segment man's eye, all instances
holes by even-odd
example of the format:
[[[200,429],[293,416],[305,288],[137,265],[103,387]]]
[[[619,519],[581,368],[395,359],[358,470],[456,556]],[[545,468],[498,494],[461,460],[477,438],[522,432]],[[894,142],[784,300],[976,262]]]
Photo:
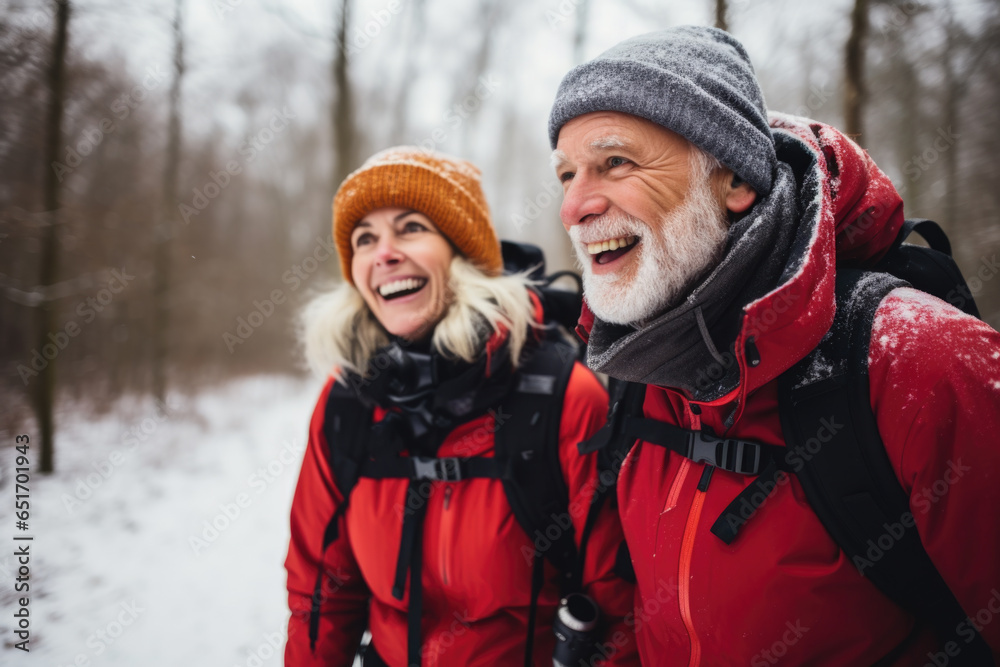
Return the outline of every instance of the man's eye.
[[[565,183],[572,179],[575,173],[567,171],[560,174],[558,178],[559,178],[560,182]]]
[[[616,156],[610,158],[608,162],[610,167],[614,168],[615,167],[622,166],[629,161],[624,158]]]
[[[365,232],[358,236],[355,240],[355,247],[360,247],[368,244],[374,242],[374,237],[371,233]]]

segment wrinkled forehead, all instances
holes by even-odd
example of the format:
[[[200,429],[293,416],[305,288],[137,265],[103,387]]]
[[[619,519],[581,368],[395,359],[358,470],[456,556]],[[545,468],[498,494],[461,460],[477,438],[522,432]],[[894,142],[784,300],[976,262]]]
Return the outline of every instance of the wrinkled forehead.
[[[599,111],[582,115],[569,120],[560,130],[557,145],[550,158],[551,165],[556,168],[587,155],[599,155],[616,151],[633,152],[654,146],[660,146],[678,149],[686,148],[687,140],[680,135],[652,121],[626,113],[611,111]]]

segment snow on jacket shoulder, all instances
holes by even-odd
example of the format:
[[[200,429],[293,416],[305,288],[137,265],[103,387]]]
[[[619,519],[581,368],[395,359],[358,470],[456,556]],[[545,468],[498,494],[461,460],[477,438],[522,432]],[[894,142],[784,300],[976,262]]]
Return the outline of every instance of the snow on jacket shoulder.
[[[986,324],[925,293],[908,288],[891,291],[876,313],[869,353],[869,372],[873,410],[892,466],[909,498],[916,526],[926,550],[969,617],[969,624],[982,633],[1000,665],[1000,533],[996,511],[1000,504],[1000,334]],[[971,631],[959,635],[971,639]]]
[[[855,568],[819,522],[794,475],[775,488],[730,546],[709,532],[713,522],[753,479],[717,469],[708,477],[706,466],[642,441],[635,444],[620,473],[618,491],[621,518],[637,577],[636,634],[643,663],[665,665],[873,664],[907,642],[894,665],[925,664],[941,649],[930,630],[915,628],[914,618],[884,596]],[[1000,505],[1000,333],[937,299],[908,288],[895,290],[879,305],[871,338],[869,369],[872,408],[898,478],[910,497],[911,509],[928,554],[1000,661],[1000,536],[995,509]],[[817,160],[801,177],[802,197],[819,204],[801,224],[810,225],[810,241],[792,258],[798,268],[770,293],[747,306],[735,347],[741,382],[736,390],[712,402],[695,403],[676,388],[649,386],[643,408],[646,416],[693,429],[709,429],[721,435],[785,447],[778,411],[776,378],[816,346],[833,319],[835,262],[869,266],[886,251],[903,221],[901,200],[889,181],[862,149],[831,127],[803,119],[779,115],[771,118],[773,128],[799,140],[793,150],[811,152]],[[746,340],[753,335],[760,361],[751,366],[744,353]]]
[[[407,595],[399,602],[391,593],[399,546],[407,481],[361,479],[354,489],[339,538],[321,555],[321,541],[326,524],[343,498],[330,473],[323,424],[324,408],[332,380],[320,395],[310,428],[310,436],[291,511],[292,538],[286,562],[291,616],[284,664],[290,667],[350,666],[366,626],[380,655],[389,665],[406,665]],[[424,665],[522,665],[530,598],[531,562],[522,554],[533,549],[530,539],[514,518],[499,480],[472,479],[455,482],[433,482],[424,523],[422,655]],[[607,410],[607,394],[593,373],[576,363],[565,394],[560,426],[559,459],[569,491],[570,512],[578,541],[597,480],[596,457],[579,455],[576,444],[592,435],[602,424]],[[614,502],[605,507],[589,539],[584,575],[585,590],[595,598],[609,622],[608,642],[619,639],[608,665],[638,665],[633,632],[623,619],[632,608],[633,587],[612,573],[618,546],[624,541]],[[495,417],[487,415],[456,427],[440,447],[438,456],[492,456]],[[550,664],[554,642],[552,624],[559,597],[555,570],[546,562],[547,582],[539,598],[534,657],[536,664]],[[325,572],[319,637],[314,654],[309,649],[308,620],[312,594],[320,564]]]

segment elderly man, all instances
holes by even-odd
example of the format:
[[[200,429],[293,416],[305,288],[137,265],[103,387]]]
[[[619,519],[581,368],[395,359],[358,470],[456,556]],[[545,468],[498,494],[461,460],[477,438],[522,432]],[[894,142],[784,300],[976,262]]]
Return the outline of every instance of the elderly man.
[[[892,253],[903,224],[902,203],[892,184],[859,147],[834,129],[806,119],[768,114],[747,53],[732,36],[711,28],[683,27],[632,38],[568,73],[559,89],[548,124],[556,172],[565,189],[560,216],[583,266],[586,305],[580,322],[592,369],[640,386],[634,417],[612,412],[610,428],[632,447],[619,474],[617,493],[625,535],[638,585],[634,620],[644,665],[795,664],[983,664],[1000,657],[1000,446],[1000,333],[949,305],[883,274],[851,272],[847,267],[869,268]],[[872,430],[879,452],[904,513],[883,516],[867,482],[838,498],[841,510],[820,504],[826,481],[842,486],[876,475],[875,462],[823,468]],[[837,529],[841,519],[854,526],[872,522],[883,534]],[[819,417],[813,432],[795,431],[810,411]],[[925,569],[907,573],[923,543]],[[823,347],[850,338],[851,355]],[[861,535],[861,545],[848,556],[843,547]],[[834,400],[851,403],[847,416]]]

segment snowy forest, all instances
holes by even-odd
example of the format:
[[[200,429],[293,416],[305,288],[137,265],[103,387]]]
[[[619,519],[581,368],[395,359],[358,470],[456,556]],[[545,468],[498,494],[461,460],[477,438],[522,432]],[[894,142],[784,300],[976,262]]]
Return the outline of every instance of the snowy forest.
[[[0,3],[0,387],[0,526],[13,532],[15,435],[29,433],[34,547],[33,651],[22,655],[7,610],[13,608],[14,558],[0,556],[0,664],[92,665],[277,665],[286,612],[281,564],[288,539],[287,510],[319,380],[308,377],[296,340],[297,313],[310,296],[329,288],[341,274],[331,244],[331,201],[340,181],[374,151],[407,143],[460,156],[479,165],[499,236],[542,246],[550,271],[573,268],[572,252],[557,216],[562,192],[549,164],[546,118],[558,84],[567,70],[630,36],[683,23],[722,26],[746,44],[771,109],[815,118],[844,129],[866,149],[904,196],[907,217],[933,218],[948,232],[957,261],[986,322],[1000,328],[1000,113],[1000,3],[996,0],[838,0],[822,4],[777,0],[539,0],[139,0],[10,0]],[[242,492],[253,502],[211,540],[202,530]],[[135,624],[105,633],[124,608]]]

